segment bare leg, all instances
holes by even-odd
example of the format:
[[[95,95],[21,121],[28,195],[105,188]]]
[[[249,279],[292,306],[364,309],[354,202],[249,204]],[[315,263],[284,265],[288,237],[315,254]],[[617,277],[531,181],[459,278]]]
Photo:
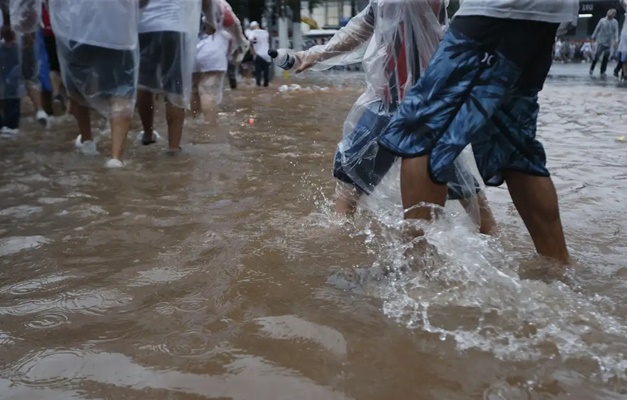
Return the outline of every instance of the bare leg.
[[[167,101],[166,104],[166,118],[168,126],[168,136],[169,146],[168,150],[171,152],[175,152],[179,151],[180,144],[183,132],[185,116],[185,110]]]
[[[217,104],[214,97],[208,94],[204,94],[200,96],[200,101],[205,121],[211,125],[218,125],[217,116]]]
[[[338,181],[336,189],[336,195],[335,212],[336,216],[341,217],[351,217],[355,213],[357,204],[360,194],[352,185],[339,181]]]
[[[221,100],[223,88],[224,72],[204,72],[199,79],[198,91],[199,89],[201,107],[206,121],[211,125],[218,125],[217,118],[218,105]]]
[[[49,73],[49,77],[51,85],[53,97],[55,97],[59,95],[62,95],[63,91],[63,87],[62,82],[60,75],[58,71],[50,71]]]
[[[428,156],[424,156],[413,158],[403,158],[401,168],[401,194],[405,219],[415,219],[432,220],[433,205],[444,206],[447,195],[447,186],[442,184],[437,184],[432,181],[428,172]]]
[[[198,85],[200,78],[200,73],[193,73],[193,81],[191,101],[191,109],[193,117],[196,118],[200,116],[201,110],[199,91]]]
[[[37,111],[43,110],[42,100],[41,97],[41,93],[36,83],[31,82],[27,82],[26,87],[27,85],[27,90],[29,98],[30,98],[34,105]]]
[[[111,125],[112,151],[112,159],[122,161],[125,143],[130,126],[131,119],[133,111],[130,99],[124,98],[111,98],[111,117],[110,121]]]
[[[480,233],[488,235],[494,235],[497,233],[498,227],[484,191],[481,191],[477,196],[470,199],[463,199],[459,201],[468,213],[472,217],[475,212],[474,205],[474,201],[476,200],[479,206],[480,228]]]
[[[91,129],[91,117],[90,112],[90,108],[73,99],[70,100],[71,108],[71,112],[74,116],[77,122],[77,123],[81,137],[81,142],[92,141],[93,139]]]
[[[506,176],[506,181],[511,197],[531,236],[537,251],[541,255],[555,259],[560,262],[565,264],[569,263],[569,255],[564,236],[559,211],[558,200],[555,188],[550,177],[539,177],[511,171]]]
[[[148,91],[139,89],[137,95],[137,106],[142,124],[143,128],[143,144],[149,144],[154,142],[153,134],[155,107],[155,102],[153,93]]]

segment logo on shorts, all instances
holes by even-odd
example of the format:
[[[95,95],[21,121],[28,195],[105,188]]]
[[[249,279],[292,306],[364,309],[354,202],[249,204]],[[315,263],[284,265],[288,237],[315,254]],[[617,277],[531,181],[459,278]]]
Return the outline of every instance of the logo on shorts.
[[[485,51],[483,59],[482,58],[481,63],[489,67],[493,66],[495,62],[495,58],[496,56]]]

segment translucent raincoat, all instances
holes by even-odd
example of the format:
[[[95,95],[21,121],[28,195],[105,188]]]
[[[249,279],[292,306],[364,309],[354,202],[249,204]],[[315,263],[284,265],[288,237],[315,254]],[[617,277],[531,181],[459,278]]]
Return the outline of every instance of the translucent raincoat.
[[[132,114],[136,97],[139,60],[138,29],[139,13],[139,0],[49,0],[49,10],[52,27],[56,36],[57,49],[63,82],[70,97],[96,110],[104,116],[108,116],[112,113]]]
[[[240,20],[237,18],[230,5],[226,0],[213,0],[212,5],[213,11],[212,15],[205,16],[207,24],[219,31],[223,29],[231,35],[232,39],[232,48],[237,53],[235,56],[235,61],[240,63],[250,46],[249,42],[244,35]]]
[[[140,9],[139,23],[140,45],[140,61],[139,84],[140,88],[160,93],[165,93],[168,101],[182,108],[187,108],[190,102],[192,87],[192,75],[198,38],[199,23],[201,15],[201,0],[150,0],[146,7]]]
[[[39,21],[41,9],[41,0],[4,0],[4,4],[9,6],[11,18],[11,25],[16,37],[15,42],[8,44],[4,40],[0,42],[0,99],[17,98],[25,96],[25,85],[38,87],[39,61],[37,55],[35,33],[39,25]],[[0,13],[0,25],[5,24]]]
[[[366,89],[353,106],[344,124],[343,135],[335,157],[334,176],[340,180],[353,185],[362,192],[371,193],[397,159],[394,155],[379,147],[377,140],[409,88],[414,85],[438,46],[447,24],[446,2],[439,0],[371,0],[369,6],[356,16],[327,43],[296,54],[300,62],[315,63],[312,70],[322,70],[338,65],[346,65],[362,61],[365,74]],[[481,189],[472,173],[472,160],[460,158],[456,162],[456,180],[449,183],[449,199],[469,199]]]

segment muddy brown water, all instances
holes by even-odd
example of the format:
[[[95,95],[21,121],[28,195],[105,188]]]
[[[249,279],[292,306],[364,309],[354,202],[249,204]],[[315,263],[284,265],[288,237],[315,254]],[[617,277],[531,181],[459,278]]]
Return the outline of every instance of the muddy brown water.
[[[559,194],[568,244],[579,267],[570,285],[519,278],[517,268],[544,262],[534,257],[532,244],[503,187],[486,191],[504,234],[490,241],[469,231],[434,232],[433,239],[448,258],[439,278],[368,282],[378,290],[353,290],[328,279],[340,269],[367,268],[390,261],[386,236],[371,228],[376,218],[364,212],[353,225],[339,229],[332,222],[330,200],[332,196],[331,160],[344,118],[362,88],[358,78],[340,75],[324,79],[297,81],[303,88],[319,85],[327,90],[277,92],[277,83],[267,90],[242,89],[227,93],[218,129],[192,122],[186,126],[184,156],[165,157],[163,143],[143,148],[129,139],[128,166],[123,170],[104,170],[109,141],[104,135],[99,146],[102,156],[90,158],[74,153],[71,142],[77,131],[71,120],[62,120],[46,131],[26,119],[19,139],[0,142],[0,399],[235,399],[239,400],[314,399],[626,399],[627,309],[624,302],[627,274],[627,225],[625,199],[627,192],[627,144],[614,140],[626,133],[623,88],[583,85],[576,81],[550,81],[543,93],[539,133],[546,147]],[[162,118],[156,130],[166,133]]]

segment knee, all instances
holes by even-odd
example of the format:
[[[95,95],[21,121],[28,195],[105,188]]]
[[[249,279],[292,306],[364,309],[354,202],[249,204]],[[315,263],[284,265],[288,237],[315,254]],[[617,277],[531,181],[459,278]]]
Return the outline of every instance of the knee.
[[[116,98],[111,101],[110,110],[111,118],[129,119],[132,118],[134,111],[134,105],[131,99],[120,98]]]

